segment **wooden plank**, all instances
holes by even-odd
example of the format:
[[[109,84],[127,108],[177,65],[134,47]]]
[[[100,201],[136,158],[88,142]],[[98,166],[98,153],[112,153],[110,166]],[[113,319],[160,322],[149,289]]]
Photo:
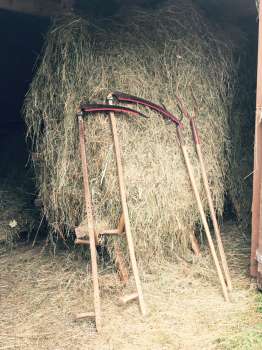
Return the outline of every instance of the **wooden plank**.
[[[95,317],[95,313],[93,312],[88,312],[84,313],[80,313],[75,315],[75,321],[76,321],[88,318],[93,318]]]
[[[257,87],[256,108],[255,131],[254,156],[253,184],[252,216],[252,233],[251,248],[250,269],[250,273],[254,278],[257,274],[257,270],[256,251],[258,247],[259,243],[259,236],[262,236],[261,230],[262,222],[260,214],[261,208],[260,197],[261,199],[261,191],[262,169],[262,126],[261,122],[262,112],[262,42],[261,44],[262,36],[262,6],[260,6],[259,13],[259,25],[258,48],[258,55],[257,78]]]
[[[196,142],[195,146],[199,161],[200,165],[203,182],[207,198],[210,211],[211,218],[213,225],[217,242],[218,250],[220,255],[222,266],[226,280],[228,289],[230,291],[232,291],[232,283],[230,273],[222,240],[220,229],[218,223],[214,206],[207,176],[206,170],[202,153],[201,147],[199,142]],[[196,127],[194,123],[194,120],[192,120],[192,125],[193,131],[197,132]]]

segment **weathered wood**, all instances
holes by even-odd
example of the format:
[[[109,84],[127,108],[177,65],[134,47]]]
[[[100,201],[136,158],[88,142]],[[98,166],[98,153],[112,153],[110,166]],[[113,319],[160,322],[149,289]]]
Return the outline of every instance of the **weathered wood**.
[[[94,224],[94,219],[92,209],[92,201],[89,184],[89,177],[87,159],[86,151],[85,146],[85,131],[83,119],[80,115],[79,117],[79,126],[80,148],[80,152],[81,156],[83,177],[84,187],[84,193],[86,210],[88,225],[88,233],[90,244],[91,259],[92,277],[93,282],[94,302],[95,316],[96,328],[99,333],[101,330],[101,311],[100,298],[98,278],[97,253],[96,248],[96,242]]]
[[[78,237],[74,242],[75,244],[79,244],[88,245],[90,244],[90,241],[85,239],[86,240],[82,239],[78,239]]]
[[[210,249],[213,260],[217,271],[218,276],[222,289],[225,300],[229,302],[229,297],[227,288],[221,268],[219,262],[214,245],[209,227],[207,221],[201,200],[193,172],[193,169],[189,159],[188,153],[182,139],[179,128],[177,128],[177,134],[178,138],[184,158],[190,181],[193,191],[194,195],[196,199],[199,211],[206,235]]]
[[[55,0],[0,0],[0,9],[4,9],[6,10],[20,12],[33,15],[42,16],[54,16],[61,15],[69,11],[73,8],[75,0],[59,0],[61,1]]]
[[[122,235],[122,231],[121,233],[118,229],[107,229],[109,230],[105,230],[99,233],[99,235]]]
[[[115,116],[113,112],[110,113],[110,118],[114,144],[116,159],[118,176],[121,201],[124,219],[126,236],[129,250],[130,259],[138,295],[139,302],[140,308],[142,315],[145,315],[146,313],[144,298],[143,296],[141,283],[139,275],[137,263],[135,255],[135,250],[132,236],[127,203],[123,168],[122,164],[120,147],[117,129]],[[107,98],[109,104],[113,104],[111,93]]]
[[[88,318],[95,318],[95,313],[93,312],[87,312],[85,313],[80,313],[75,315],[75,321],[76,321]]]
[[[259,236],[262,236],[262,221],[260,213],[261,211],[261,192],[262,170],[262,125],[261,121],[262,113],[262,6],[259,6],[259,25],[258,48],[258,55],[257,78],[257,86],[256,107],[255,132],[254,155],[253,184],[252,216],[252,231],[251,250],[250,269],[250,273],[254,278],[257,274],[258,267],[256,259],[256,251],[259,245]]]
[[[119,298],[119,302],[121,305],[125,305],[127,303],[133,300],[138,298],[139,297],[138,293],[131,293],[133,294],[123,296]]]
[[[218,249],[221,260],[222,266],[224,273],[227,285],[229,291],[232,291],[232,283],[228,265],[223,245],[221,234],[218,223],[214,206],[211,193],[204,162],[201,148],[200,143],[196,143],[196,145],[195,145],[200,165],[203,182],[208,202],[211,218],[213,225],[217,242]],[[194,128],[194,121],[192,121],[193,125]],[[196,131],[196,127],[195,125],[195,129]]]

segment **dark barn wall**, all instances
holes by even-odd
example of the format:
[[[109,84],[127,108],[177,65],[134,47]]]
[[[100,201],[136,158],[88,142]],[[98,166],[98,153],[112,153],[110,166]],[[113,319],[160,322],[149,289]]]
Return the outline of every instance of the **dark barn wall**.
[[[46,18],[40,18],[8,11],[0,10],[0,40],[1,44],[0,67],[0,109],[1,107],[0,119],[0,181],[8,181],[23,182],[26,175],[26,164],[28,156],[25,140],[25,128],[21,111],[25,95],[29,87],[33,74],[33,68],[43,43],[43,35],[46,31],[50,20]]]
[[[20,113],[26,91],[27,91],[33,75],[33,67],[38,54],[41,49],[43,41],[43,33],[46,31],[49,21],[48,19],[35,17],[1,10],[0,13],[0,40],[1,44],[0,71],[1,76],[0,85],[0,101],[1,111],[0,122],[1,126],[13,123],[22,123],[21,113]]]
[[[19,13],[0,10],[0,38],[1,42],[0,71],[1,76],[0,83],[0,104],[1,108],[0,119],[0,177],[9,177],[13,172],[16,176],[19,171],[24,172],[28,156],[25,141],[25,130],[21,110],[25,95],[28,89],[33,76],[33,69],[43,43],[43,38],[50,21],[49,17],[38,17]],[[255,2],[252,0],[232,0],[228,1],[224,0],[192,0],[199,4],[205,12],[215,21],[225,22],[228,27],[230,33],[230,24],[234,23],[238,23],[246,32],[252,47],[252,51],[256,54],[256,39],[257,31]],[[128,7],[135,4],[145,7],[157,6],[163,2],[163,0],[76,0],[75,3],[78,11],[87,15],[93,20],[113,15],[120,7]],[[253,60],[254,68],[252,75],[255,71],[256,62]],[[254,75],[254,92],[255,90],[255,73]],[[229,33],[231,36],[236,34]]]

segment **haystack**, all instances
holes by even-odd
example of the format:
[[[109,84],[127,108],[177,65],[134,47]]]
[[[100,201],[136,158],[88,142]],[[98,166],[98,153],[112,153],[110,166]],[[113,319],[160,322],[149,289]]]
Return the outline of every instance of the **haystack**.
[[[134,9],[120,15],[111,21],[95,26],[83,18],[66,18],[55,20],[49,31],[41,59],[25,103],[25,117],[34,152],[38,153],[41,160],[34,164],[38,191],[43,203],[43,212],[48,221],[51,235],[59,234],[66,238],[85,217],[77,127],[75,112],[81,101],[103,101],[109,92],[116,89],[146,98],[165,105],[168,110],[178,113],[175,98],[177,93],[186,103],[190,111],[195,107],[191,94],[192,88],[198,101],[198,120],[206,163],[217,214],[222,215],[226,188],[225,181],[228,164],[230,144],[229,135],[229,121],[233,98],[233,88],[235,76],[231,45],[227,41],[222,29],[211,25],[195,5],[189,0],[181,0],[147,11]],[[144,110],[150,120],[118,116],[118,128],[122,149],[130,215],[137,256],[140,262],[149,263],[153,259],[172,258],[175,252],[183,253],[188,245],[190,235],[199,225],[200,220],[181,153],[176,140],[175,127],[162,120],[157,114]],[[108,117],[97,115],[86,120],[87,153],[90,160],[91,184],[96,221],[112,228],[117,224],[121,210],[112,139]],[[200,192],[203,193],[199,168],[191,141],[189,126],[185,123],[184,133]],[[202,195],[207,213],[206,199]]]

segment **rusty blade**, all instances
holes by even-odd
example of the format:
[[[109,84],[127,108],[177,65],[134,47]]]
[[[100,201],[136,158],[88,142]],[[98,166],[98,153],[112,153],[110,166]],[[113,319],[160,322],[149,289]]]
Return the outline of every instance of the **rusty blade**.
[[[149,108],[160,114],[165,118],[169,119],[170,120],[178,126],[182,127],[183,126],[180,120],[175,116],[168,111],[163,107],[152,102],[139,97],[127,94],[122,92],[117,91],[112,93],[113,96],[120,102],[124,102],[141,105]]]
[[[107,112],[124,113],[142,117],[144,118],[148,118],[149,117],[140,112],[123,106],[108,105],[102,104],[82,104],[80,108],[83,113],[96,113]]]

